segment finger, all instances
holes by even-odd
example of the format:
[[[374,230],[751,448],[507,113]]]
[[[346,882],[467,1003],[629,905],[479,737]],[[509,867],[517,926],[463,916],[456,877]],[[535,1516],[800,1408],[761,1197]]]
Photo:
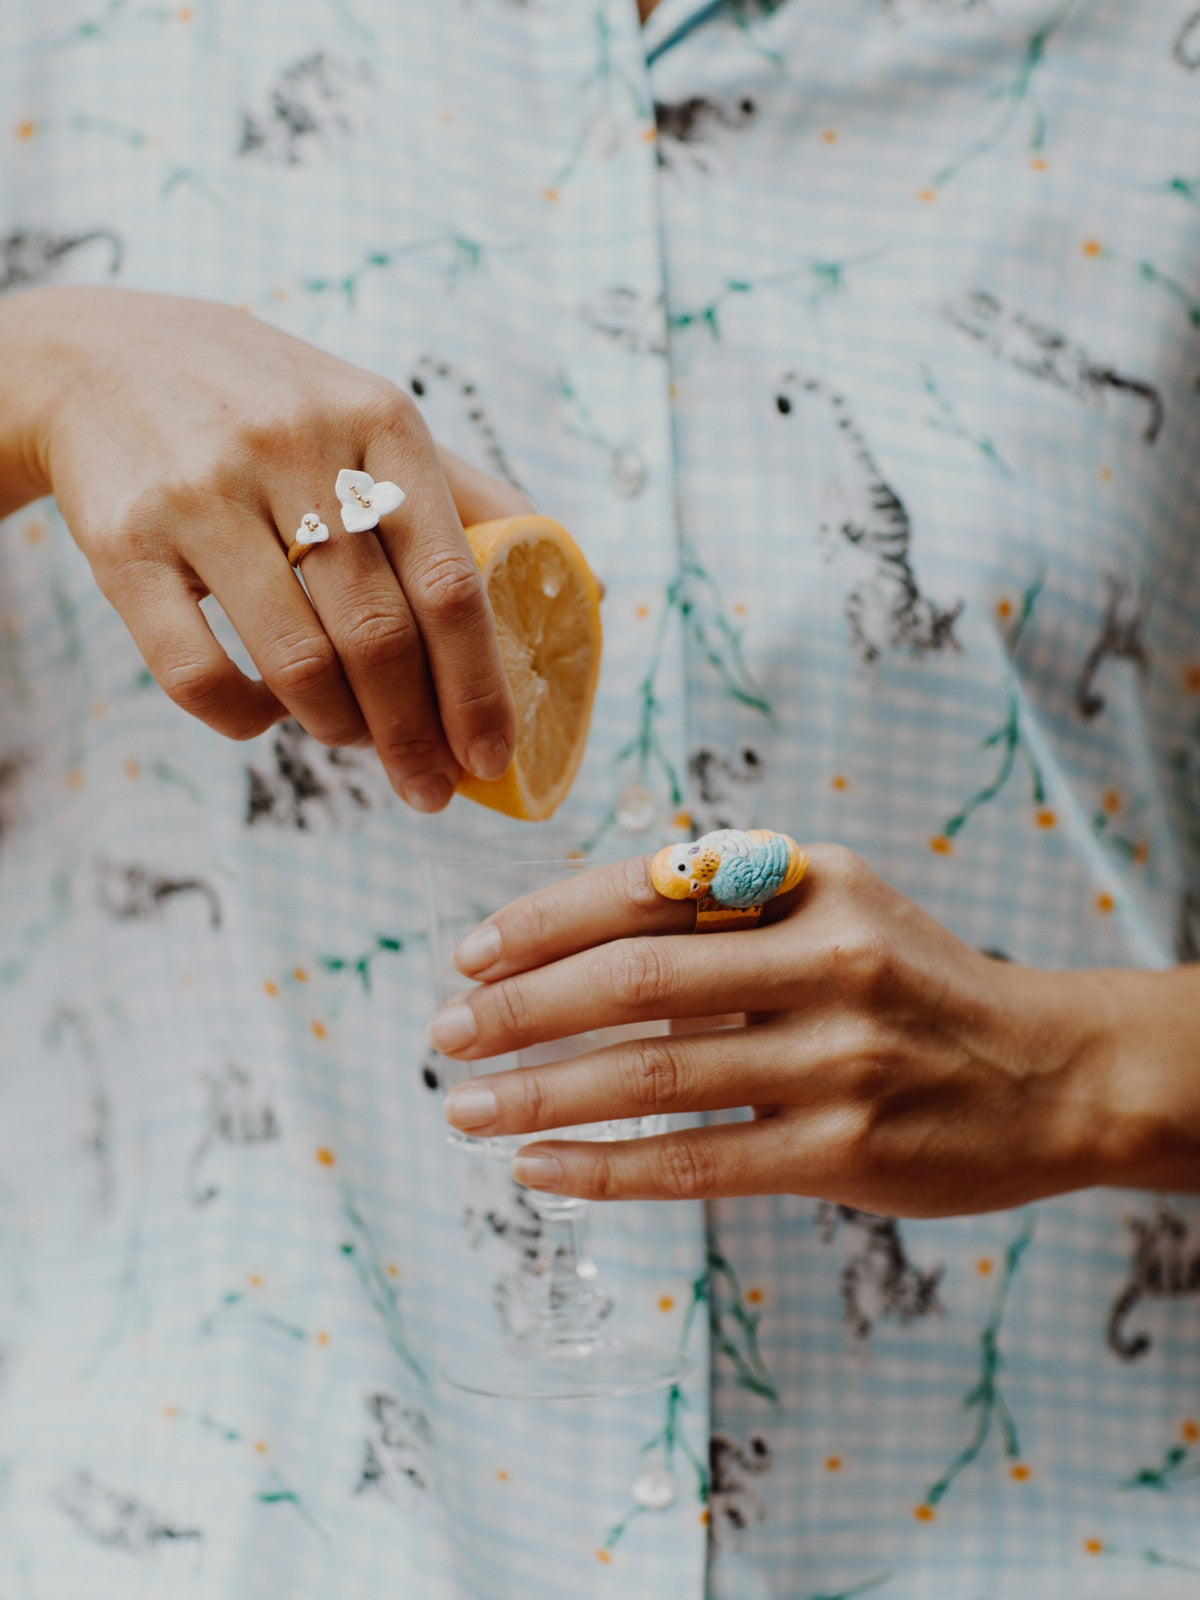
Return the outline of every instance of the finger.
[[[423,643],[412,610],[383,547],[372,529],[349,534],[341,524],[339,508],[322,506],[320,496],[312,506],[333,530],[331,538],[304,557],[303,576],[307,591],[394,789],[415,809],[428,812],[442,809],[449,802],[461,770],[444,736]],[[281,531],[296,526],[306,508],[274,503],[271,510]],[[325,475],[332,484],[337,474],[330,470]],[[397,515],[407,511],[407,499]]]
[[[238,740],[253,738],[287,714],[285,708],[266,684],[247,677],[230,659],[213,634],[199,603],[208,592],[198,578],[184,570],[155,563],[128,563],[102,582],[103,592],[119,612],[154,678],[176,704],[226,737]]]
[[[796,1005],[804,975],[803,958],[795,937],[778,928],[760,928],[695,937],[691,935],[624,938],[469,991],[437,1014],[428,1025],[431,1042],[445,1054],[473,1061],[603,1027],[728,1011],[768,1012]]]
[[[436,443],[438,457],[459,517],[464,526],[495,519],[534,513],[534,504],[521,490],[457,456],[440,443]]]
[[[380,522],[378,536],[412,609],[427,660],[445,739],[461,767],[484,779],[498,779],[508,767],[515,734],[515,710],[500,656],[498,636],[487,595],[427,427],[413,403],[397,391],[398,410],[366,443],[364,467],[375,478],[394,478],[397,470],[404,471],[405,504]]]
[[[646,855],[576,873],[531,894],[516,899],[475,928],[454,951],[454,963],[464,975],[493,981],[621,937],[690,932],[695,922],[695,902],[667,900],[654,889],[650,877],[651,856]]]
[[[328,745],[347,745],[362,739],[367,727],[333,644],[290,566],[273,530],[256,517],[226,522],[217,534],[210,530],[202,543],[189,552],[200,578],[222,606],[262,676],[277,698],[314,738]]]
[[[604,1050],[545,1065],[510,1069],[464,1082],[451,1089],[444,1103],[445,1116],[457,1128],[483,1136],[535,1132],[621,1118],[795,1102],[803,1073],[793,1029],[769,1023],[705,1034],[654,1036],[625,1042]]]
[[[799,1124],[779,1118],[765,1119],[683,1131],[639,1139],[610,1142],[543,1141],[522,1148],[512,1160],[512,1175],[517,1182],[540,1191],[569,1194],[587,1200],[690,1200],[794,1191],[787,1179],[805,1171],[802,1140],[798,1135]]]

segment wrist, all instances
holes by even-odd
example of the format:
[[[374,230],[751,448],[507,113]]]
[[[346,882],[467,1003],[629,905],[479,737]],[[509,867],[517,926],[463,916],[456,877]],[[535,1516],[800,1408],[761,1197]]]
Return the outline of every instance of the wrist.
[[[50,427],[57,385],[54,375],[63,366],[61,329],[70,289],[27,289],[0,302],[0,516],[52,492],[49,458]]]
[[[1093,1181],[1111,1186],[1182,1192],[1200,1192],[1200,969],[1200,965],[1160,971],[1130,970],[1094,972],[1085,976],[1095,979],[1096,1025],[1089,1042],[1087,1074],[1098,1086],[1097,1107],[1101,1114],[1094,1129],[1098,1174]]]

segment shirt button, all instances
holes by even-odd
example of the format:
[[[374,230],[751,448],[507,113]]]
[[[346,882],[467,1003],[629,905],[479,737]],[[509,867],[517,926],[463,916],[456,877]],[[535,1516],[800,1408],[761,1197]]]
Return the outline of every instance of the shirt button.
[[[637,1505],[647,1510],[664,1510],[671,1506],[677,1497],[678,1485],[674,1475],[666,1468],[653,1468],[641,1473],[632,1484],[632,1495]]]
[[[630,448],[622,448],[615,451],[611,463],[611,477],[615,487],[624,498],[633,499],[639,494],[645,483],[647,472],[646,465],[637,451]]]
[[[617,808],[617,821],[622,828],[630,832],[644,832],[653,826],[658,816],[658,803],[654,795],[642,785],[629,785],[620,795]]]
[[[587,142],[593,155],[601,159],[612,157],[620,147],[621,139],[620,130],[612,117],[602,111],[593,120],[587,136]]]

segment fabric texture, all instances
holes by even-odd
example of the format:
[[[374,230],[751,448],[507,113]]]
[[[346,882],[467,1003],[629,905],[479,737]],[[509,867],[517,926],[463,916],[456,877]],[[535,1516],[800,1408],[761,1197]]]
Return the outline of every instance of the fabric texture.
[[[590,855],[624,855],[723,825],[843,842],[972,945],[1040,967],[1164,966],[1200,955],[1200,22],[1183,0],[664,0],[642,30],[632,0],[55,1],[0,10],[0,290],[94,281],[225,300],[399,383],[450,448],[524,489],[578,538],[605,585],[606,654],[588,758],[554,833]],[[692,1358],[681,1386],[634,1399],[519,1404],[466,1396],[438,1376],[444,1350],[485,1354],[506,1295],[527,1271],[539,1224],[503,1169],[450,1148],[423,1026],[434,997],[417,862],[432,847],[538,853],[544,834],[456,802],[425,822],[396,802],[368,752],[328,752],[291,724],[235,746],[178,712],[157,689],[50,502],[0,523],[0,1597],[4,1600],[413,1596],[425,1600],[828,1600],[875,1592],[889,1600],[1181,1600],[1200,1591],[1200,1201],[1095,1190],[987,1217],[900,1223],[804,1197],[594,1208],[590,1246],[623,1333]],[[666,1509],[642,1509],[632,1485],[655,1468],[677,1487]]]

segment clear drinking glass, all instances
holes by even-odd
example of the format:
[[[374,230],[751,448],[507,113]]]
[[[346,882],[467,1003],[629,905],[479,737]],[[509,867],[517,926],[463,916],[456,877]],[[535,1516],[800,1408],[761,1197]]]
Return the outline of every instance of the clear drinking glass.
[[[676,1351],[652,1349],[623,1339],[610,1325],[613,1304],[584,1248],[588,1205],[580,1199],[526,1190],[523,1197],[541,1223],[536,1262],[522,1280],[524,1298],[519,1329],[497,1339],[494,1354],[481,1366],[477,1358],[457,1364],[451,1351],[442,1358],[443,1376],[459,1387],[487,1395],[532,1398],[633,1394],[675,1383],[689,1365]],[[476,987],[453,966],[452,951],[471,929],[510,901],[584,869],[584,863],[567,859],[503,859],[498,857],[478,859],[427,857],[423,863],[428,925],[438,1007]],[[517,1067],[553,1063],[627,1039],[666,1032],[669,1024],[653,1022],[576,1034],[503,1056],[468,1062],[439,1057],[439,1076],[446,1089],[469,1077]],[[477,1139],[447,1126],[448,1142],[466,1154],[505,1161],[540,1134]],[[553,1130],[556,1137],[595,1140],[631,1138],[643,1131],[646,1119],[638,1118]]]

